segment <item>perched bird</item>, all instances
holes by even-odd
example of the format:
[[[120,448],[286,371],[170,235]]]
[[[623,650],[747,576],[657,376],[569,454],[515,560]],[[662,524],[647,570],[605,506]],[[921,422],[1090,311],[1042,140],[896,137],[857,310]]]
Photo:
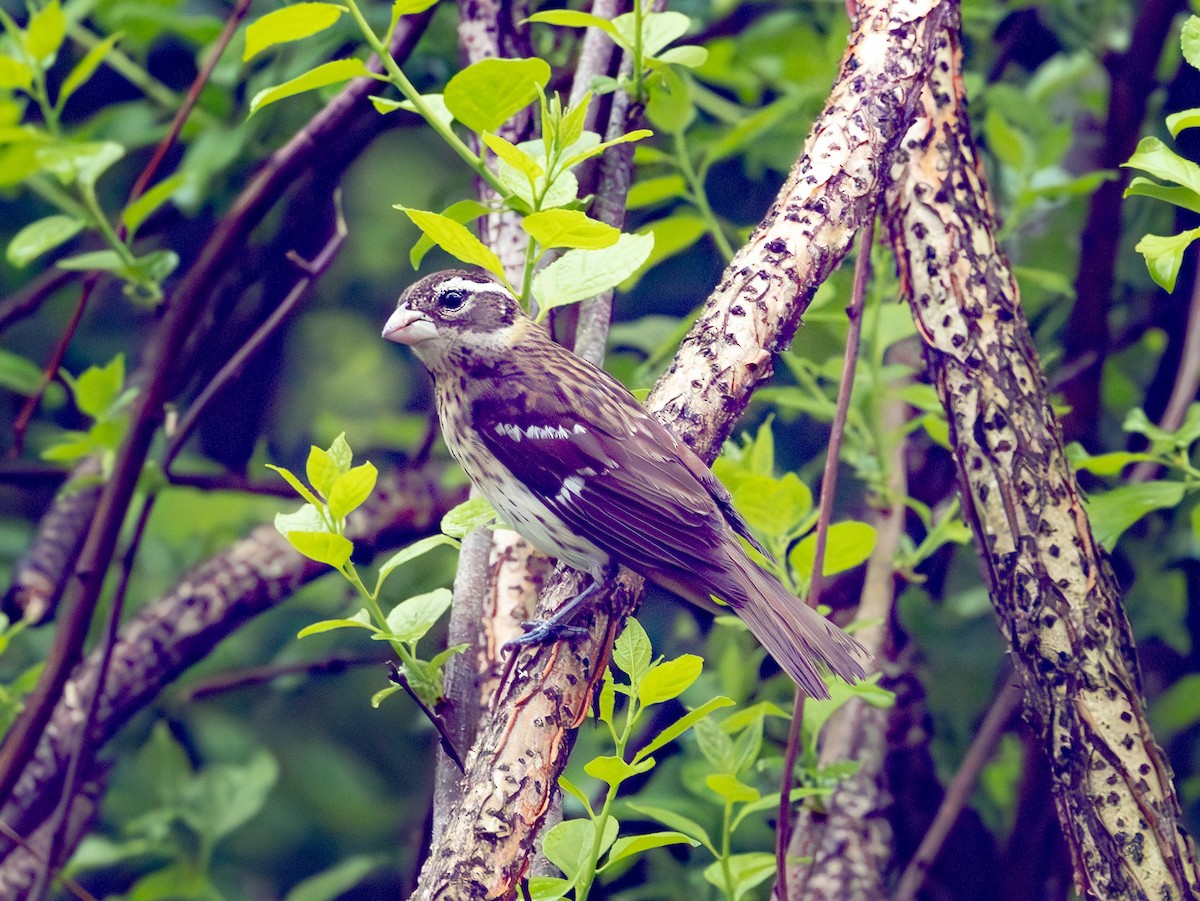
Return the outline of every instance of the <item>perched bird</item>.
[[[453,270],[427,276],[406,289],[383,331],[384,338],[409,346],[433,376],[437,408],[446,443],[475,486],[515,530],[540,549],[592,577],[592,584],[545,624],[535,624],[526,640],[540,641],[560,634],[567,617],[622,565],[686,599],[703,604],[715,597],[728,603],[804,692],[819,699],[829,695],[820,673],[824,667],[847,680],[862,679],[868,655],[858,643],[799,600],[749,558],[737,539],[739,534],[761,550],[728,493],[699,457],[647,412],[617,380],[553,341],[503,285],[484,273]]]

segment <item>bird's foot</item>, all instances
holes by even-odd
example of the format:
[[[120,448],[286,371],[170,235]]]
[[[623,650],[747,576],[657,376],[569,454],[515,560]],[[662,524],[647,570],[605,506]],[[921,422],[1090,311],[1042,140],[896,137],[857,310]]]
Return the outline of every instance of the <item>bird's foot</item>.
[[[522,623],[521,626],[525,634],[507,641],[504,645],[505,649],[550,643],[565,639],[579,638],[588,634],[588,629],[581,626],[576,626],[561,622],[553,618]]]

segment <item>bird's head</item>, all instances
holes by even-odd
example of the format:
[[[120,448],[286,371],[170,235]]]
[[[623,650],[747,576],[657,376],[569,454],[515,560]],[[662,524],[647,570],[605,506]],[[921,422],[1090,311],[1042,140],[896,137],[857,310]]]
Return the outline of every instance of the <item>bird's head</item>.
[[[485,357],[505,354],[524,334],[531,322],[509,290],[492,276],[480,271],[449,270],[425,276],[405,290],[383,330],[383,338],[399,343],[409,345],[426,366],[434,371],[457,361],[456,357]]]

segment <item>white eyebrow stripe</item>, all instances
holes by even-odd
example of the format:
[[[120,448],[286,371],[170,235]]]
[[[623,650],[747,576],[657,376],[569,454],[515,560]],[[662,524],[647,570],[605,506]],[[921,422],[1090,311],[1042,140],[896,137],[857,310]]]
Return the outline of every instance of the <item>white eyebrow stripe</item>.
[[[439,287],[439,291],[461,290],[470,293],[481,293],[486,291],[503,290],[500,286],[490,283],[485,283],[458,276],[445,280]]]

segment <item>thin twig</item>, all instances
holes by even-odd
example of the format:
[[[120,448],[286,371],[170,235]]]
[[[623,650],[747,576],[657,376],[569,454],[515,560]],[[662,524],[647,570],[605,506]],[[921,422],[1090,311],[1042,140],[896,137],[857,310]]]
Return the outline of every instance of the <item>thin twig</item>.
[[[337,674],[351,668],[386,664],[390,661],[385,655],[359,656],[341,654],[321,659],[285,664],[244,668],[219,674],[191,685],[184,693],[182,700],[186,703],[202,700],[228,692],[269,683],[286,676],[301,674],[310,675]]]
[[[229,381],[236,377],[267,341],[289,318],[311,284],[330,266],[345,242],[347,230],[341,207],[340,191],[335,191],[333,199],[335,214],[334,232],[316,257],[298,267],[302,274],[284,299],[212,378],[191,405],[173,433],[162,464],[164,471],[168,471],[198,422],[200,415],[211,400]]]
[[[412,688],[403,672],[394,661],[389,661],[391,672],[390,677],[391,681],[402,688],[418,706],[437,731],[442,748],[446,754],[457,766],[461,772],[465,772],[463,761],[454,745],[443,718],[427,705]]]
[[[51,297],[64,286],[82,277],[83,272],[51,269],[44,272],[17,292],[0,302],[0,333],[14,323],[34,313]]]
[[[14,458],[19,457],[23,451],[25,434],[30,422],[40,403],[46,389],[56,376],[99,278],[98,273],[89,273],[84,280],[76,306],[69,321],[43,370],[42,376],[37,387],[28,397],[14,421],[13,428],[13,443],[9,454]]]
[[[198,489],[204,491],[230,491],[295,500],[296,492],[287,485],[277,480],[271,481],[251,479],[244,474],[233,472],[209,473],[182,473],[173,470],[164,474],[166,479],[172,486]]]
[[[968,801],[980,773],[994,753],[998,740],[1021,702],[1024,690],[1011,676],[988,711],[957,772],[948,787],[934,819],[902,876],[891,901],[914,901],[927,873],[937,856],[950,830]]]
[[[875,218],[873,214],[866,221],[861,232],[850,305],[847,309],[849,325],[841,379],[822,478],[816,533],[812,574],[806,601],[811,608],[818,605],[823,584],[823,568],[826,544],[838,474],[838,463],[858,359],[865,295],[871,272],[870,261],[874,238]],[[799,751],[805,696],[797,689],[782,777],[776,838],[777,893],[780,898],[787,899],[787,851],[791,838],[790,798],[793,770]]]

